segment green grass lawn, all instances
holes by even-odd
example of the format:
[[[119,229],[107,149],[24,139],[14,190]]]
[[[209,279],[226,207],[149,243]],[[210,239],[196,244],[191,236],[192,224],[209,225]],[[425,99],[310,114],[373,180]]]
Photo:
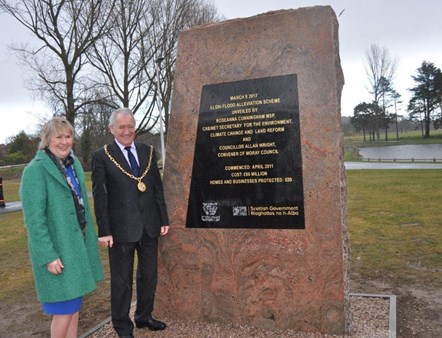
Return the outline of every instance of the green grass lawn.
[[[409,282],[423,281],[428,285],[442,288],[442,220],[440,210],[442,198],[442,170],[356,170],[347,172],[348,182],[348,214],[347,219],[349,228],[351,248],[351,265],[350,272],[352,277],[357,278],[397,280],[401,284]]]
[[[346,170],[348,185],[347,223],[349,228],[351,261],[349,271],[351,281],[359,282],[382,282],[393,287],[406,288],[416,286],[437,290],[442,287],[442,219],[440,209],[442,198],[442,170]],[[28,304],[34,309],[29,320],[46,323],[49,319],[40,310],[36,295],[27,249],[26,233],[21,212],[0,214],[0,228],[2,232],[0,239],[0,303],[1,309],[12,309],[18,304]],[[101,248],[100,253],[105,271],[105,280],[100,282],[96,291],[86,296],[80,319],[80,332],[84,332],[110,316],[110,284],[107,251]],[[5,181],[11,190],[18,189],[17,180]],[[12,191],[7,194],[14,196],[18,193]],[[410,320],[400,316],[399,321]],[[90,189],[90,180],[88,175],[88,185]],[[43,336],[50,334],[46,330]]]
[[[39,309],[37,300],[27,246],[26,230],[23,222],[22,211],[0,214],[0,228],[2,232],[0,239],[0,308],[10,309],[19,304],[33,304],[34,308]],[[80,329],[84,331],[108,317],[110,313],[110,304],[109,299],[110,295],[109,268],[106,249],[100,248],[100,253],[105,273],[105,280],[99,283],[97,290],[84,298],[84,304],[80,321]],[[19,191],[21,176],[24,167],[7,167],[0,169],[0,175],[3,179],[3,192],[6,203],[20,200]],[[40,321],[47,322],[47,318],[41,310],[31,315],[33,321]],[[90,173],[86,172],[86,179],[87,190],[92,191]],[[43,336],[49,335],[46,331]],[[90,201],[93,208],[92,200]]]
[[[3,184],[2,184],[5,203],[17,201],[21,200],[20,199],[19,195],[20,179],[13,179],[9,180],[3,180]]]
[[[440,209],[442,198],[442,170],[355,170],[346,172],[348,181],[348,196],[347,221],[350,235],[351,257],[350,275],[354,278],[375,279],[394,279],[400,284],[420,281],[432,286],[442,287],[442,219]],[[33,283],[26,246],[26,235],[21,212],[0,215],[0,226],[2,233],[0,240],[0,289],[6,291],[0,294],[0,303],[7,297],[16,296]],[[16,180],[3,182],[12,189],[19,189]],[[107,255],[103,252],[103,261],[107,264]],[[15,196],[16,192],[8,192],[11,196]],[[90,188],[90,179],[88,174],[88,184]]]
[[[2,308],[10,309],[19,304],[38,304],[33,279],[31,266],[28,254],[26,231],[23,221],[22,211],[0,214],[0,228],[2,232],[0,239],[0,303]],[[84,307],[80,321],[80,325],[83,331],[90,328],[108,317],[110,313],[110,304],[109,300],[110,294],[109,273],[109,269],[107,257],[107,249],[100,248],[100,254],[105,274],[105,280],[99,283],[97,290],[84,298]],[[41,310],[34,315],[33,320],[44,321],[48,320]],[[18,197],[18,192],[16,191],[10,195]],[[16,184],[11,184],[7,181],[7,185],[11,187]]]

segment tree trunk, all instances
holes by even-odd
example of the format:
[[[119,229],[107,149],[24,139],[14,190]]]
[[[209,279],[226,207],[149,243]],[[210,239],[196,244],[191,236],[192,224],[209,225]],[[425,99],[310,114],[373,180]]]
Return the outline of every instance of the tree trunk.
[[[66,110],[65,115],[66,113],[66,119],[73,125],[71,126],[75,126],[75,109],[74,90],[74,86],[73,73],[72,66],[68,65],[66,68]]]
[[[425,133],[424,138],[429,138],[430,136],[430,125],[431,121],[430,116],[430,112],[425,112]]]

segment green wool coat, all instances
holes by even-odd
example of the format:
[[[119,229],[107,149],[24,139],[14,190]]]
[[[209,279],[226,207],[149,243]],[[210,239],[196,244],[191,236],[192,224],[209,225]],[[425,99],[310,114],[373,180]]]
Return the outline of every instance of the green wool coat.
[[[98,250],[97,236],[95,231],[88,201],[84,172],[78,159],[74,157],[74,166],[81,188],[85,205],[87,222],[85,240],[83,237],[78,221],[72,194],[67,182],[54,163],[44,151],[39,150],[36,155],[23,172],[20,190],[24,219],[28,235],[29,252],[39,301],[44,303],[63,301],[79,297],[93,291],[96,287],[96,282],[104,278]],[[61,274],[55,275],[47,271],[47,264],[57,259],[60,258],[64,268]]]

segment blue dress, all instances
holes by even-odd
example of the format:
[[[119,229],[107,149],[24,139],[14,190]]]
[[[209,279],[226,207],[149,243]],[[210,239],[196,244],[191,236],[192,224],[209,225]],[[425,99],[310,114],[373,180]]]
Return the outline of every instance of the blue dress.
[[[81,307],[82,303],[82,297],[79,297],[74,299],[66,301],[47,303],[42,303],[43,310],[46,314],[53,315],[68,315],[73,314],[79,311]]]

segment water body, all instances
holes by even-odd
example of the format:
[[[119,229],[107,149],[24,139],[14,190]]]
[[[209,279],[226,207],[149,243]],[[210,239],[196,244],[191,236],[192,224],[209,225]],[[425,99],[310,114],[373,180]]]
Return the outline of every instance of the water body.
[[[433,161],[434,158],[441,160],[442,158],[442,144],[423,144],[421,145],[399,145],[395,146],[375,147],[360,148],[359,152],[364,159],[378,159],[391,160],[395,159],[400,160],[409,160],[413,159],[416,160]]]

